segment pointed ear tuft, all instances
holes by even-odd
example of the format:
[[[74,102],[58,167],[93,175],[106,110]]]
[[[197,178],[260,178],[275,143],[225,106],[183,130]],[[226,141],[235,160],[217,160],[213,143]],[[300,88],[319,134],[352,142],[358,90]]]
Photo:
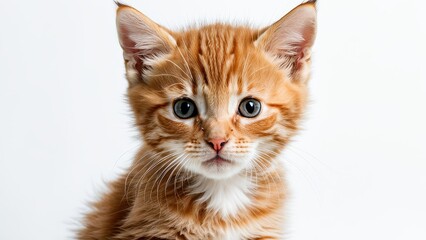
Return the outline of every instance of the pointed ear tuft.
[[[309,1],[298,6],[291,11],[277,22],[272,25],[263,32],[256,41],[255,44],[272,56],[274,60],[279,66],[281,68],[287,71],[289,76],[296,81],[305,81],[309,78],[310,50],[314,43],[316,30],[316,16],[315,1]]]
[[[123,4],[117,0],[114,0],[114,2],[117,6],[118,7],[123,7],[127,5]]]
[[[120,44],[122,48],[126,67],[126,76],[131,86],[144,80],[144,75],[145,71],[149,70],[158,59],[171,52],[176,43],[175,39],[171,35],[168,30],[160,26],[135,9],[125,5],[120,5],[117,11],[117,16],[116,20],[117,28]]]

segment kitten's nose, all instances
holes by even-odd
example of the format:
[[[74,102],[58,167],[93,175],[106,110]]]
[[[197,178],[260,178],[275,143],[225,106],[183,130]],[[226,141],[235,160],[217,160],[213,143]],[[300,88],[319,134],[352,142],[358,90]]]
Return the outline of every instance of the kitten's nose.
[[[212,147],[215,151],[219,152],[224,146],[228,141],[223,138],[214,138],[207,140],[207,141],[210,147]]]

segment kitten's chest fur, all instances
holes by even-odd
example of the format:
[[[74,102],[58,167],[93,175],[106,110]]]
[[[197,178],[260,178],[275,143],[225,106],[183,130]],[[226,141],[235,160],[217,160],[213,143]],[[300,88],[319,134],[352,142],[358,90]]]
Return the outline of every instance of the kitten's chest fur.
[[[281,228],[282,222],[282,207],[286,196],[284,183],[280,180],[282,175],[275,172],[258,178],[259,182],[269,183],[274,185],[262,188],[254,184],[244,176],[236,176],[225,181],[210,180],[196,177],[191,184],[185,187],[187,192],[181,196],[173,197],[169,195],[165,198],[158,198],[154,194],[151,200],[141,196],[128,206],[121,206],[121,208],[130,210],[123,219],[117,239],[144,239],[150,237],[157,237],[163,239],[216,239],[220,240],[255,239],[266,232],[275,239],[279,239],[282,234]],[[184,189],[176,189],[173,183],[169,185],[175,192]]]
[[[246,209],[251,206],[254,188],[252,181],[245,176],[241,176],[237,175],[229,179],[215,180],[209,179],[202,177],[198,177],[195,184],[190,187],[190,190],[194,193],[201,193],[201,197],[197,201],[201,203],[205,202],[207,211],[217,214],[225,218],[238,215],[238,212]]]
[[[124,174],[110,185],[110,190],[105,194],[93,205],[94,211],[86,216],[86,228],[79,232],[79,239],[111,239],[115,240],[148,239],[178,239],[187,240],[198,239],[227,240],[262,239],[267,236],[271,239],[281,239],[283,234],[283,217],[282,210],[287,196],[282,167],[278,164],[274,170],[255,175],[244,173],[226,179],[216,180],[186,173],[162,176],[152,171],[147,171],[152,167],[149,165],[135,165],[130,172]]]

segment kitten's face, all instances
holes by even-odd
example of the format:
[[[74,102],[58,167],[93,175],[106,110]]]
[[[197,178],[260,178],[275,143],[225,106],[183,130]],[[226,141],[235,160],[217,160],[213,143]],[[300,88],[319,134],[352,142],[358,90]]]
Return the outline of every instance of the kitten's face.
[[[224,179],[240,173],[256,174],[269,168],[278,154],[295,130],[305,103],[307,74],[306,70],[309,60],[307,52],[303,49],[302,54],[285,58],[271,51],[272,37],[267,31],[261,33],[247,28],[236,28],[225,25],[214,25],[177,34],[163,29],[155,29],[162,40],[158,45],[150,43],[151,52],[144,52],[143,56],[131,63],[132,59],[126,59],[130,102],[135,113],[137,123],[144,137],[145,143],[164,153],[159,157],[159,161],[164,160],[177,171],[187,171],[215,179]],[[299,62],[301,58],[306,58],[304,62]],[[141,56],[141,50],[136,55]]]

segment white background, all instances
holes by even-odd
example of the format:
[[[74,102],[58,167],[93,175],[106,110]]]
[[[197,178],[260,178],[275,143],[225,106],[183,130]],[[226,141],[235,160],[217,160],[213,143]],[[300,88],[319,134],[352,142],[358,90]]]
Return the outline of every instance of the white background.
[[[288,210],[287,238],[293,240],[371,240],[426,239],[426,66],[426,4],[422,1],[370,0],[336,1],[324,1],[318,3],[318,33],[314,52],[313,75],[311,82],[312,101],[302,131],[283,155],[288,169],[288,180],[292,195]],[[128,166],[139,143],[124,96],[126,87],[122,57],[115,30],[115,7],[112,0],[81,0],[65,1],[55,0],[23,1],[1,0],[0,11],[0,239],[70,239],[86,203],[104,188],[103,182],[114,178]],[[173,29],[197,22],[211,22],[215,20],[228,20],[232,22],[250,22],[257,26],[265,26],[275,21],[301,2],[297,0],[279,1],[175,1],[127,1],[157,22]]]

